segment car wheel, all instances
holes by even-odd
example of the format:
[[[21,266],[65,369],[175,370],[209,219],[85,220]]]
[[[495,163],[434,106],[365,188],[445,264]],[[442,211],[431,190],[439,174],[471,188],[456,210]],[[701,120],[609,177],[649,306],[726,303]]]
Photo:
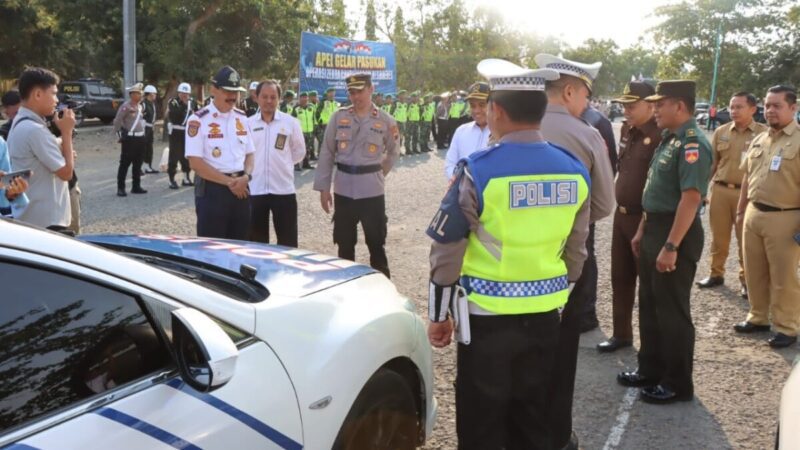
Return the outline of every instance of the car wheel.
[[[76,124],[75,122],[75,127],[80,127],[83,123],[85,119],[85,115],[82,111],[78,110],[79,111],[75,111],[75,118]]]
[[[392,450],[415,449],[418,435],[418,415],[414,393],[404,378],[396,372],[386,369],[381,369],[373,375],[359,394],[349,412],[333,446],[333,450],[361,450],[365,449]]]

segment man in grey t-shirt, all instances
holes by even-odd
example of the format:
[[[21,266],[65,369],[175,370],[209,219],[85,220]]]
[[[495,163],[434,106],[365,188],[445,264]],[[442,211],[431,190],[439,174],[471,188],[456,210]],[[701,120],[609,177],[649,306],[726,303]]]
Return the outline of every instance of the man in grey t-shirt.
[[[70,224],[71,216],[68,182],[73,176],[74,158],[72,144],[72,134],[75,124],[74,111],[67,109],[62,114],[56,113],[54,122],[62,134],[62,141],[60,145],[57,139],[48,129],[44,118],[53,114],[58,103],[57,95],[58,76],[43,68],[29,68],[22,73],[18,81],[22,105],[12,125],[8,146],[14,170],[24,170],[29,169],[33,171],[28,192],[29,204],[19,215],[18,219],[38,226],[59,229],[65,228]]]

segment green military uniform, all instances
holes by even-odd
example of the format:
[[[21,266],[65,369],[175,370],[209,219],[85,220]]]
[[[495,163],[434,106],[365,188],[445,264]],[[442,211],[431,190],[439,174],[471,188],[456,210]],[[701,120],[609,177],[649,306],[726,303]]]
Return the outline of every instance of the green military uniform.
[[[303,161],[304,166],[308,166],[308,160],[316,160],[316,155],[314,149],[314,117],[315,109],[314,105],[307,103],[308,104],[295,106],[292,111],[292,115],[299,120],[306,147],[306,156]],[[308,95],[305,91],[300,94],[301,104],[303,98],[307,98]]]
[[[658,403],[679,400],[691,400],[693,396],[692,372],[695,332],[690,313],[690,293],[698,262],[702,254],[704,237],[701,221],[698,214],[681,242],[667,242],[683,192],[697,189],[702,199],[706,196],[712,162],[711,146],[692,117],[675,131],[666,130],[651,162],[643,195],[644,222],[643,227],[644,233],[640,244],[639,267],[640,285],[639,289],[641,346],[638,356],[639,365],[638,374],[658,386],[642,389],[642,399]],[[654,96],[646,97],[646,101],[658,101],[666,97],[694,99],[695,85],[693,81],[669,81],[659,83]],[[674,268],[664,272],[657,271],[656,263],[662,249],[668,253],[677,250],[677,258]]]
[[[418,92],[413,92],[407,108],[407,120],[406,135],[407,151],[412,154],[422,153],[419,147],[419,129],[421,117],[421,106],[418,100]]]
[[[436,106],[432,99],[433,95],[429,93],[425,95],[425,101],[423,101],[420,125],[419,144],[420,151],[426,152],[430,152],[429,144],[430,134],[435,116]]]

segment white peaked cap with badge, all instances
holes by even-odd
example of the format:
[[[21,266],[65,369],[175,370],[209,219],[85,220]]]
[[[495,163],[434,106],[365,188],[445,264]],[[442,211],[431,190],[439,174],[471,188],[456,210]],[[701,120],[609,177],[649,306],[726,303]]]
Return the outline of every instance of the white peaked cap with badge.
[[[560,74],[573,76],[582,80],[591,91],[593,82],[602,66],[602,62],[598,62],[587,64],[573,61],[548,54],[543,53],[535,55],[534,60],[539,67],[552,69],[558,71]]]
[[[141,83],[136,83],[126,88],[126,91],[131,92],[137,92],[141,93],[143,90],[143,84]]]
[[[155,94],[157,93],[157,89],[152,85],[147,85],[144,89],[144,93],[147,94],[151,94],[149,93]]]
[[[189,83],[183,82],[184,83],[180,83],[177,89],[177,93],[182,93],[191,94],[191,87]]]
[[[259,83],[258,81],[252,81],[249,86],[249,90],[257,90]]]
[[[550,69],[532,69],[523,67],[505,60],[497,59],[485,59],[478,63],[477,70],[482,76],[486,78],[492,91],[544,91],[546,81],[550,81],[558,79],[560,75],[557,71]]]

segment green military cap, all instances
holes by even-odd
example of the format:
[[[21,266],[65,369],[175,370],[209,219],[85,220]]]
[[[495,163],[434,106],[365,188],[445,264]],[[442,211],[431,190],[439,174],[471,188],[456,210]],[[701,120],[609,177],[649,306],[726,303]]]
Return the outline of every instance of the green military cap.
[[[374,97],[383,97],[383,94],[379,92],[376,92],[374,95]]]
[[[351,89],[362,90],[367,87],[371,84],[371,75],[368,73],[358,73],[350,76],[346,78],[346,86],[349,91]]]
[[[489,96],[490,88],[489,84],[484,82],[477,82],[472,84],[469,88],[469,93],[466,98],[469,100],[475,99],[473,100],[487,101]]]
[[[418,97],[419,95],[419,91],[414,91],[410,93],[410,96],[413,97]]]
[[[403,95],[407,94],[407,91],[405,90],[401,90],[397,92],[398,97],[399,95]]]
[[[315,90],[310,90],[309,92],[308,90],[308,95],[312,97],[316,97],[318,96],[318,92]]]
[[[284,94],[284,98],[287,97],[295,97],[296,95],[296,93],[292,90],[286,90]]]
[[[655,94],[655,88],[651,85],[645,82],[637,81],[631,81],[624,87],[623,95],[611,101],[618,103],[627,104],[642,100]]]
[[[335,92],[336,89],[333,87],[329,87],[325,92],[326,94],[330,92]]]
[[[308,92],[304,91],[302,92],[300,92],[299,97],[306,97],[308,96]]]
[[[391,94],[386,94],[385,97],[385,99],[392,99],[393,97],[393,95]]]
[[[655,90],[655,94],[645,98],[645,101],[652,102],[656,102],[665,98],[677,98],[694,99],[695,97],[696,83],[691,80],[670,80],[668,81],[663,81],[658,83]]]

